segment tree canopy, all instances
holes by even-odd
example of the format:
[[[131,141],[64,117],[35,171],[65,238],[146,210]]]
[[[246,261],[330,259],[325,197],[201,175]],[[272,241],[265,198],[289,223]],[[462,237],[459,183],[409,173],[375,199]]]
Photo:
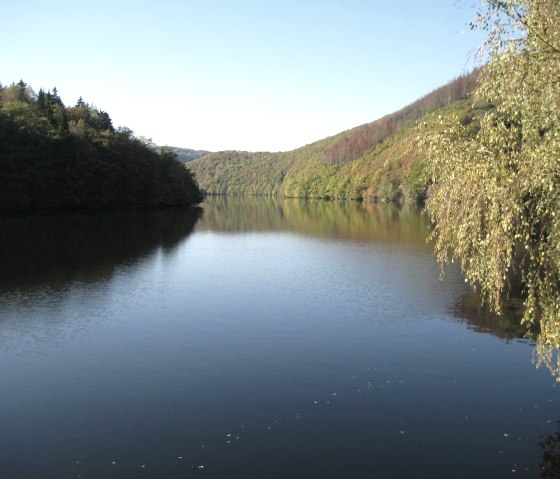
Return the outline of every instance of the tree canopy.
[[[433,185],[427,208],[435,224],[434,233],[436,255],[441,262],[458,261],[465,272],[467,280],[482,292],[484,300],[499,312],[505,297],[513,291],[519,279],[524,300],[524,323],[539,330],[538,345],[539,361],[548,365],[557,376],[560,372],[558,349],[560,345],[560,2],[556,0],[488,0],[473,25],[487,31],[487,38],[482,53],[485,65],[479,76],[479,84],[474,101],[491,106],[478,124],[460,118],[449,124],[442,120],[442,128],[428,136],[428,156]]]
[[[108,209],[152,206],[185,205],[200,202],[201,196],[198,186],[190,173],[178,160],[172,151],[164,148],[160,154],[126,128],[115,129],[108,113],[86,103],[81,97],[74,107],[65,107],[56,89],[36,93],[24,81],[5,87],[0,86],[0,212],[46,209]]]

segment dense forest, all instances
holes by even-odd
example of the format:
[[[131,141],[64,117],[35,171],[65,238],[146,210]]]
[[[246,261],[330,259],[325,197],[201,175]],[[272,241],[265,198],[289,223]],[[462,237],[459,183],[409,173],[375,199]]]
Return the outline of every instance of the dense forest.
[[[129,128],[114,128],[109,114],[79,99],[74,107],[65,107],[55,87],[52,91],[39,90],[37,94],[25,82],[0,87],[0,211],[9,212],[49,209],[121,209],[145,207],[186,205],[201,202],[201,195],[196,181],[171,150],[164,148],[159,153],[144,141],[135,137]]]
[[[344,198],[370,200],[423,202],[431,180],[427,172],[425,157],[416,141],[418,121],[427,121],[438,116],[459,116],[474,129],[485,108],[479,106],[474,108],[470,99],[477,83],[479,71],[475,70],[469,74],[460,76],[415,102],[392,114],[375,121],[289,152],[273,153],[260,152],[256,153],[233,151],[213,153],[196,160],[188,165],[195,172],[202,188],[209,194],[248,194],[314,198]]]

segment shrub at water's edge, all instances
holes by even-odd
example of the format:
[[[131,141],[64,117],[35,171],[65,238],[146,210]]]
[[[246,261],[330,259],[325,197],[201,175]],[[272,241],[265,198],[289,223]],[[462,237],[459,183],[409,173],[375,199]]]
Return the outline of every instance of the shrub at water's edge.
[[[0,88],[0,212],[12,212],[51,209],[112,209],[190,205],[201,201],[201,194],[196,182],[190,173],[177,159],[176,153],[164,148],[160,154],[126,128],[115,129],[108,114],[86,103],[80,98],[75,106],[66,108],[55,89],[51,92],[40,90],[37,94],[21,80],[18,84]]]

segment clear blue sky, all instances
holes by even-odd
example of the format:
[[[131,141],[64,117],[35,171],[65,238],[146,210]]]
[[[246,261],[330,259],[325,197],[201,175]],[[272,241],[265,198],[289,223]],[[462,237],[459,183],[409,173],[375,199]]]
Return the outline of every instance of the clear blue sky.
[[[482,41],[482,34],[467,28],[475,13],[466,0],[458,5],[455,0],[280,0],[88,1],[0,1],[0,82],[5,85],[23,79],[36,90],[57,87],[65,104],[73,105],[79,97],[110,113],[115,126],[126,126],[159,144],[211,150],[289,150],[367,122],[400,108],[473,67],[476,50]]]

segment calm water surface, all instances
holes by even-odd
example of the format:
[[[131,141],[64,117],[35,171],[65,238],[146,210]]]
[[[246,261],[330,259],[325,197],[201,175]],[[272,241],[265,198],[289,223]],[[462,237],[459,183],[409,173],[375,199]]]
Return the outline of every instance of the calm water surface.
[[[443,284],[426,238],[428,224],[415,210],[351,203],[231,198],[209,198],[202,211],[178,211],[0,220],[0,478],[186,478],[460,478],[541,477],[541,466],[559,460],[560,391],[547,371],[532,364],[533,345],[522,338],[513,313],[497,320],[482,310],[457,271],[449,271]]]

